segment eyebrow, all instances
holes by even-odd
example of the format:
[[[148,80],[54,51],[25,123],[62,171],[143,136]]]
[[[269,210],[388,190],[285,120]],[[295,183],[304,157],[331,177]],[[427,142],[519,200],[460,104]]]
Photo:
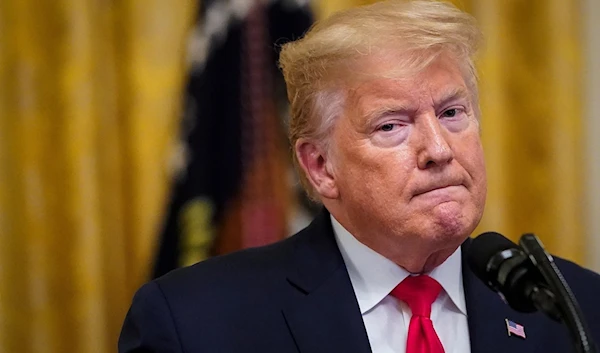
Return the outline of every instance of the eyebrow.
[[[409,106],[398,102],[399,103],[394,103],[381,105],[369,110],[365,112],[366,120],[367,122],[371,122],[376,119],[387,113],[405,113],[414,112],[414,108],[410,108]]]
[[[462,87],[453,87],[445,91],[440,95],[440,99],[436,99],[433,104],[437,107],[441,107],[453,101],[461,99],[468,99],[469,95],[465,88],[461,86]]]
[[[397,113],[410,115],[416,112],[415,107],[405,102],[394,100],[396,99],[390,99],[389,101],[368,110],[364,111],[365,123],[370,124],[387,113]],[[461,86],[455,86],[445,90],[439,95],[439,99],[434,100],[435,107],[442,107],[453,101],[469,98],[469,94],[465,88]]]

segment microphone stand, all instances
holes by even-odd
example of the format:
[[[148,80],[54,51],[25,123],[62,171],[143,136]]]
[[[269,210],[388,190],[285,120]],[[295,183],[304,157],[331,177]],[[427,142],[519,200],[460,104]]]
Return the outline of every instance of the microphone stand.
[[[562,320],[566,324],[577,353],[598,353],[592,339],[587,324],[584,319],[580,308],[571,290],[560,271],[554,262],[552,256],[546,252],[540,240],[533,234],[524,234],[519,241],[520,245],[546,281],[550,290],[554,295]]]

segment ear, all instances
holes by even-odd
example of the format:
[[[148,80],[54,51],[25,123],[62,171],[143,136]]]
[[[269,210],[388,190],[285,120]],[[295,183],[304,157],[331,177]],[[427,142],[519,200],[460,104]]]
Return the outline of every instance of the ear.
[[[335,199],[339,197],[339,191],[336,184],[333,169],[327,155],[320,145],[318,145],[313,141],[303,139],[299,139],[295,145],[295,152],[300,165],[314,189],[323,197],[331,199]]]

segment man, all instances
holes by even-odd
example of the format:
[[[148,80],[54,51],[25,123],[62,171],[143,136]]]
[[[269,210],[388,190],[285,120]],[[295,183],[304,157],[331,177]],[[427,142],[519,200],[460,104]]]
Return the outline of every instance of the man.
[[[486,190],[486,177],[480,137],[478,95],[473,59],[481,37],[471,17],[450,5],[427,1],[411,2],[389,1],[341,12],[314,26],[303,39],[285,45],[280,56],[291,106],[290,139],[294,148],[294,158],[308,193],[325,206],[323,212],[307,228],[283,242],[214,259],[171,273],[142,287],[136,295],[124,325],[119,344],[120,352],[457,352],[569,352],[571,343],[565,328],[539,314],[523,314],[513,311],[471,273],[462,258],[483,212]],[[562,260],[557,261],[586,313],[596,312],[595,305],[600,292],[600,276]],[[597,335],[600,331],[600,316],[588,315],[589,328]]]

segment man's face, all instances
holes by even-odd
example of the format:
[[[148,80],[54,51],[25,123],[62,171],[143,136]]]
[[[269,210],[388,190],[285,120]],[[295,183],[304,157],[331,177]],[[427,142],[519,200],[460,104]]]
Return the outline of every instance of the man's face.
[[[446,56],[441,56],[426,69],[415,75],[399,79],[381,78],[394,65],[393,61],[378,58],[361,61],[361,70],[376,77],[351,85],[344,113],[336,123],[331,138],[330,160],[339,194],[337,199],[324,201],[333,214],[345,219],[347,228],[362,242],[388,257],[394,257],[399,244],[423,253],[454,249],[472,232],[482,217],[486,194],[486,179],[483,153],[479,133],[479,126],[466,84],[455,61]]]

